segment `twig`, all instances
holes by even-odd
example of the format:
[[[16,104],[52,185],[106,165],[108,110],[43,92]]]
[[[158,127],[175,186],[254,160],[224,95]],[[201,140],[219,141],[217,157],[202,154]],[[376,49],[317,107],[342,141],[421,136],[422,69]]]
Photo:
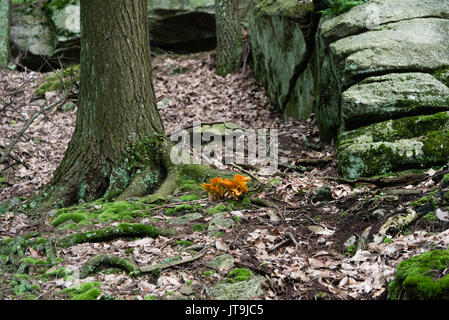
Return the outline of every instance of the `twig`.
[[[5,151],[1,157],[0,158],[0,163],[3,163],[4,161],[9,155],[12,150],[25,132],[34,121],[37,118],[42,114],[50,110],[61,103],[65,101],[65,100],[68,96],[67,92],[63,97],[54,103],[41,109],[41,110],[33,114],[33,116],[27,120],[22,128],[13,141]]]
[[[291,233],[292,232],[288,232],[286,233],[289,238],[295,245],[295,247],[298,247],[299,244],[298,243]]]
[[[161,271],[168,268],[191,262],[200,258],[204,255],[209,247],[205,247],[205,248],[192,257],[186,259],[170,262],[141,267],[139,270],[142,273],[150,273],[154,271],[159,270]]]
[[[422,181],[430,177],[427,173],[412,173],[396,177],[386,178],[385,177],[375,178],[362,177],[354,179],[348,179],[341,177],[336,177],[328,176],[318,177],[316,178],[335,181],[349,184],[354,185],[358,183],[367,183],[374,184],[380,187],[390,186],[403,183],[414,183]]]

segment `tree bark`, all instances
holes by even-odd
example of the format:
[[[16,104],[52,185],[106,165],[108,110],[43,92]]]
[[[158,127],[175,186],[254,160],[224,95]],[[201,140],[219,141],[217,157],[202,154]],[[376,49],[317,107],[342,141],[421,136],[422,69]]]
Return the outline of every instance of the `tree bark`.
[[[0,0],[0,68],[7,67],[8,63],[9,49],[9,40],[10,18],[10,7],[11,3],[10,0]]]
[[[152,80],[147,5],[147,0],[81,0],[81,61],[79,103],[75,130],[67,150],[52,179],[40,194],[44,196],[43,202],[56,203],[60,206],[67,206],[80,200],[89,201],[103,197],[114,198],[125,191],[127,196],[140,196],[153,192],[164,178],[170,166],[166,149],[163,124],[156,107],[156,101]]]
[[[216,29],[217,41],[216,69],[216,73],[220,75],[225,75],[232,72],[239,67],[242,51],[242,35],[238,15],[238,0],[215,0]]]

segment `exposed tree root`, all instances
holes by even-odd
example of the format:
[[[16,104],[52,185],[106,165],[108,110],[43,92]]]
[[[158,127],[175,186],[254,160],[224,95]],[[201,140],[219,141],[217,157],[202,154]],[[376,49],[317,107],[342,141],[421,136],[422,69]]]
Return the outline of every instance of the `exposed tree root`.
[[[107,266],[120,268],[126,271],[129,275],[134,276],[138,276],[145,273],[152,273],[153,275],[157,275],[163,270],[167,269],[171,267],[177,266],[191,262],[200,258],[207,252],[208,246],[192,257],[181,260],[146,266],[140,268],[133,262],[128,259],[104,254],[100,254],[89,260],[84,264],[80,271],[80,278],[82,279],[87,277],[101,266]]]
[[[91,259],[86,262],[80,270],[80,278],[83,279],[88,277],[92,273],[102,266],[106,266],[120,268],[124,270],[128,273],[134,272],[138,270],[138,266],[131,261],[127,259],[105,254],[100,254]]]
[[[153,226],[141,224],[122,223],[115,227],[110,226],[97,230],[74,234],[62,238],[56,241],[57,246],[62,247],[69,247],[78,244],[89,242],[96,242],[107,241],[124,237],[148,237],[155,238],[160,235],[163,236],[171,236],[174,234],[174,230],[164,229],[160,229]]]

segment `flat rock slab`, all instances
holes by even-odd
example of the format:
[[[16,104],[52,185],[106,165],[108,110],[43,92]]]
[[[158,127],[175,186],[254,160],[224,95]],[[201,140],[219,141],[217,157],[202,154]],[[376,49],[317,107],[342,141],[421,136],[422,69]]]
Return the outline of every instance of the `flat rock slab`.
[[[337,40],[377,28],[388,23],[419,18],[433,17],[438,18],[449,19],[449,1],[441,0],[381,0],[370,0],[367,4],[354,7],[349,12],[328,20],[323,23],[320,27],[322,38],[327,45]]]
[[[203,218],[202,214],[200,213],[192,213],[173,218],[169,223],[169,224],[174,225],[179,225],[186,224],[192,221],[198,220]]]
[[[449,66],[449,19],[431,18],[418,18],[385,25],[379,29],[341,39],[329,45],[334,67],[337,71],[337,76],[340,80],[342,86],[354,84],[359,77],[373,75],[381,73],[420,70],[437,70]]]
[[[222,283],[217,284],[210,288],[210,296],[217,300],[246,300],[260,298],[264,295],[264,287],[266,286],[266,282],[265,278],[261,277],[255,277],[247,281],[243,281],[235,283],[230,284]]]
[[[445,164],[449,158],[449,137],[447,133],[449,129],[449,112],[442,112],[431,115],[415,116],[381,122],[341,134],[339,138],[338,148],[339,170],[344,177],[352,179],[377,175],[412,168],[425,168],[437,164]]]
[[[373,122],[373,120],[380,121],[401,117],[432,112],[441,112],[449,109],[449,88],[444,84],[431,75],[426,73],[396,73],[382,76],[370,77],[342,92],[341,110],[342,124],[347,131]]]

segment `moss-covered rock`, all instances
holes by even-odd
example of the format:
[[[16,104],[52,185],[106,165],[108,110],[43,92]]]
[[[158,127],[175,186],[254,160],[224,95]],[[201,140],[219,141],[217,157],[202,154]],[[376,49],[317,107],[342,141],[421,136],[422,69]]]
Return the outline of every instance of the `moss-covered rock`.
[[[283,0],[279,1],[267,0],[258,0],[253,3],[249,18],[250,37],[254,63],[254,71],[257,80],[264,85],[271,102],[282,112],[286,109],[289,116],[299,118],[306,118],[310,115],[313,105],[313,84],[312,73],[310,68],[305,72],[311,48],[307,44],[313,36],[310,31],[310,25],[314,7],[312,2],[301,2],[294,0]],[[294,88],[298,82],[298,86]]]
[[[58,71],[54,74],[45,78],[44,82],[40,86],[36,91],[36,95],[43,95],[47,92],[52,91],[60,91],[60,92],[71,89],[75,83],[79,81],[80,65],[76,65],[67,68],[63,70]]]
[[[443,112],[431,115],[416,116],[386,121],[343,133],[339,137],[338,149],[339,169],[343,176],[347,178],[356,178],[362,176],[371,176],[412,168],[423,168],[434,165],[446,163],[449,156],[449,138],[446,134],[449,123],[449,113]]]
[[[210,288],[210,295],[213,299],[220,300],[241,300],[258,299],[262,298],[264,293],[264,289],[266,285],[266,280],[262,277],[255,277],[245,281],[241,281],[233,283],[220,283],[215,285]]]
[[[449,266],[449,250],[433,250],[403,261],[399,264],[397,268],[395,279],[389,284],[388,289],[390,299],[394,300],[401,299],[422,300],[439,299],[449,300],[449,275],[443,273]]]

